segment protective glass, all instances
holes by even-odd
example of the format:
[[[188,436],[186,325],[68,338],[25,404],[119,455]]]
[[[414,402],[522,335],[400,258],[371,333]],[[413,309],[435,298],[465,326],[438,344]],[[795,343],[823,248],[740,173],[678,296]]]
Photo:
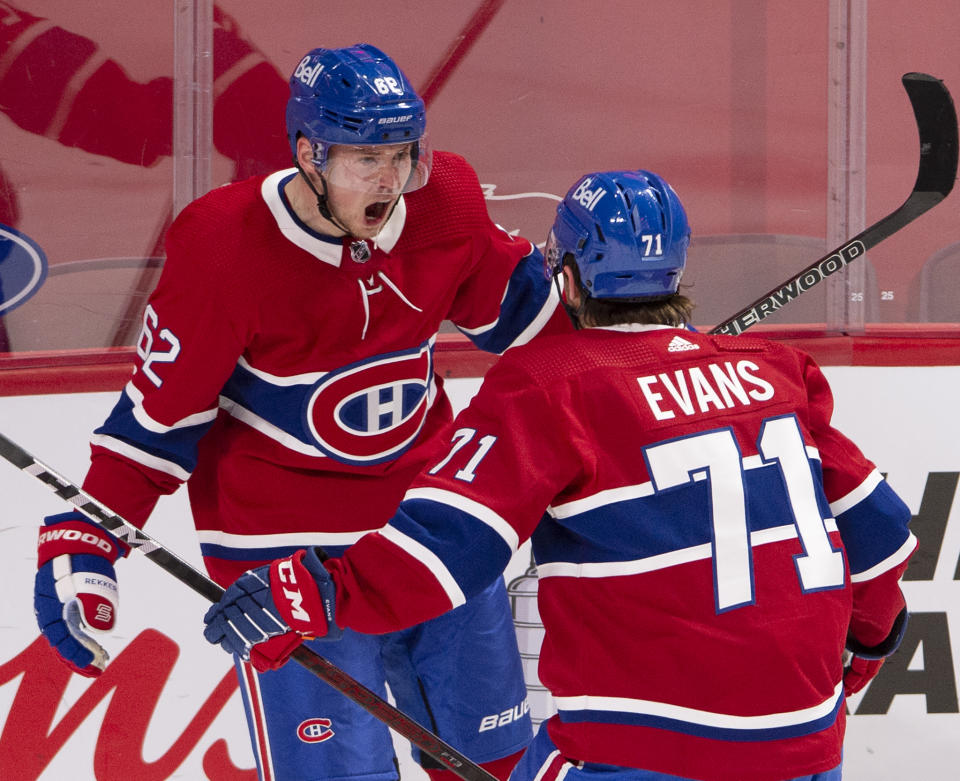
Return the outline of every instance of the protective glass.
[[[338,188],[371,194],[394,195],[413,191],[425,185],[428,179],[432,161],[432,152],[424,136],[416,142],[397,144],[371,145],[332,145],[320,170],[330,185]]]

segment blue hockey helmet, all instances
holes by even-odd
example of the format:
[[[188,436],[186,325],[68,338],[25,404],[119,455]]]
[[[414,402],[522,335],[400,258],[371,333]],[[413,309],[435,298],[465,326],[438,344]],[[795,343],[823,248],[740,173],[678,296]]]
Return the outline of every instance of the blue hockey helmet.
[[[637,301],[660,299],[676,293],[685,265],[690,233],[685,211],[676,193],[666,181],[650,170],[594,172],[580,178],[557,207],[557,213],[544,254],[548,277],[561,273],[564,257],[568,252],[574,257],[584,289],[590,297],[600,299],[629,299]]]
[[[432,161],[432,157],[426,134],[425,105],[403,73],[388,55],[370,44],[359,43],[352,46],[338,49],[314,48],[301,59],[290,79],[290,93],[286,113],[286,129],[293,156],[297,157],[297,142],[300,134],[308,139],[314,151],[314,164],[322,174],[326,171],[330,148],[335,145],[358,147],[411,144],[412,170],[403,188],[404,193],[426,185]]]

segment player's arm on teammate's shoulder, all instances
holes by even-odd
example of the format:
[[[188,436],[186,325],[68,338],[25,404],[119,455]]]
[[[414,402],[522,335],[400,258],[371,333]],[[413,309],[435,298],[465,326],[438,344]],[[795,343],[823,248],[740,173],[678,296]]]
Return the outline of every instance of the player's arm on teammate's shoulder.
[[[545,273],[542,253],[533,241],[506,231],[490,219],[476,174],[466,161],[458,158],[461,187],[454,196],[463,201],[456,207],[463,212],[463,223],[469,227],[471,248],[467,269],[447,316],[479,349],[499,354],[513,346],[524,344],[541,334],[570,332],[573,328],[559,303],[558,291]]]
[[[479,349],[499,354],[512,347],[524,344],[541,335],[570,333],[574,328],[561,304],[557,288],[544,275],[542,254],[534,244],[523,238],[509,236],[497,227],[490,239],[487,251],[472,277],[462,287],[455,300],[449,318]]]

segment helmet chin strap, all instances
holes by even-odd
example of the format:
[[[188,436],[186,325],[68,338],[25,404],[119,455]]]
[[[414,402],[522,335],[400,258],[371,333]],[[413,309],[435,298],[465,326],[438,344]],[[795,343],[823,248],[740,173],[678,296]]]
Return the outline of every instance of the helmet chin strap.
[[[299,161],[295,159],[295,166],[315,196],[317,200],[316,206],[320,215],[341,230],[347,235],[351,235],[351,231],[339,222],[334,216],[328,205],[328,199],[326,193],[326,184],[322,174],[318,174],[324,190],[322,194],[318,191],[310,178],[300,165]]]
[[[328,204],[328,198],[326,194],[326,184],[322,174],[318,174],[325,192],[321,194],[314,185],[312,181],[300,165],[298,160],[294,159],[295,166],[316,197],[317,201],[316,205],[319,213],[327,220],[341,230],[348,236],[352,235],[351,231],[347,228],[335,218]],[[399,198],[396,198],[384,220],[384,225],[392,216],[399,202]],[[374,238],[374,245],[376,242],[376,238]]]

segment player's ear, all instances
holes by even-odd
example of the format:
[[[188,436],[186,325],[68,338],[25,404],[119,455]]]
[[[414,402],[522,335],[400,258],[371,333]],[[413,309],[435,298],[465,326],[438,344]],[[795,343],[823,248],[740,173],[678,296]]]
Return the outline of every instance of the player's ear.
[[[566,301],[569,305],[575,308],[579,306],[580,302],[580,295],[572,269],[569,265],[564,265],[562,271],[564,279],[564,293]]]
[[[297,160],[302,169],[311,170],[314,168],[314,152],[308,139],[301,135],[297,141]]]

